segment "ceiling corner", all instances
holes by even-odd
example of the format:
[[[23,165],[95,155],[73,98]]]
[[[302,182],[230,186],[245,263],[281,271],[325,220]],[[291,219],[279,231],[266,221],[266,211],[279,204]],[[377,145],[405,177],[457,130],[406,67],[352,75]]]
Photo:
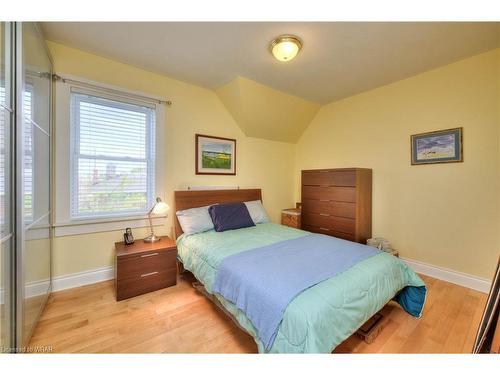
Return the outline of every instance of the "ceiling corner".
[[[238,75],[236,78],[215,90],[216,93],[237,124],[242,130],[246,136],[284,142],[295,143],[300,137],[315,116],[321,105],[274,89],[244,77]]]

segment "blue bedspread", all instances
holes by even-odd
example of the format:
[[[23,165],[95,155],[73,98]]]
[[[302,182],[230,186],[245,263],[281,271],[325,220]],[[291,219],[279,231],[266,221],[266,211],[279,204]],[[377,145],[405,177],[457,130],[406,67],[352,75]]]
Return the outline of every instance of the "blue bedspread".
[[[364,245],[320,234],[311,234],[306,236],[281,242],[229,256],[223,260],[217,272],[214,287],[214,292],[218,293],[241,309],[253,324],[258,332],[259,339],[263,342],[267,350],[272,346],[287,305],[302,291],[345,271],[359,262],[379,253],[377,249]]]

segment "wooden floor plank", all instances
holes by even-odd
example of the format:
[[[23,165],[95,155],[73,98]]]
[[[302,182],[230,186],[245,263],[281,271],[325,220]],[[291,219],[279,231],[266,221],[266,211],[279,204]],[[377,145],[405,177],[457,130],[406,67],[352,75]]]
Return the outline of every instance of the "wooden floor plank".
[[[116,303],[114,293],[114,283],[110,281],[58,292],[52,294],[31,339],[30,346],[53,346],[54,352],[65,353],[254,353],[258,350],[252,338],[237,327],[231,320],[191,286],[192,279],[188,276],[181,278],[176,286]],[[335,349],[334,353],[451,353],[470,352],[486,300],[485,294],[422,275],[429,290],[422,319],[415,318],[406,313],[393,301],[381,311],[387,321],[374,343],[368,344],[353,335]]]

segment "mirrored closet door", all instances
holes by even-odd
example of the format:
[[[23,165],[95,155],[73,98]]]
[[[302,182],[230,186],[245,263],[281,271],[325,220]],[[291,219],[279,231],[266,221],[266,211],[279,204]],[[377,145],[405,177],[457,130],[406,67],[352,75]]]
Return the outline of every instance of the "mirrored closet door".
[[[25,350],[50,292],[51,277],[51,116],[52,64],[43,39],[35,23],[18,23],[0,22],[0,215],[1,242],[0,265],[0,353]]]
[[[22,287],[18,296],[19,312],[18,336],[23,346],[27,344],[46,301],[50,289],[51,221],[50,201],[51,163],[50,155],[51,147],[51,99],[52,65],[43,39],[35,23],[22,23],[22,27],[18,27],[18,39],[22,45],[18,76],[21,81],[18,99],[22,109],[17,116],[22,118],[22,139],[18,147],[22,152],[22,163],[18,163],[17,170],[22,169],[22,194],[18,195],[23,214],[20,218],[22,222],[19,231],[22,239],[19,243],[18,252],[21,260],[19,272],[21,279]]]
[[[12,81],[13,73],[11,65],[12,47],[12,24],[1,21],[0,28],[0,151],[0,239],[1,243],[0,252],[0,344],[1,352],[8,351],[11,345],[12,338],[13,288],[12,279],[14,275],[13,268],[13,251],[14,247],[12,202],[13,198],[12,189],[13,178],[12,167],[12,139],[13,119]]]

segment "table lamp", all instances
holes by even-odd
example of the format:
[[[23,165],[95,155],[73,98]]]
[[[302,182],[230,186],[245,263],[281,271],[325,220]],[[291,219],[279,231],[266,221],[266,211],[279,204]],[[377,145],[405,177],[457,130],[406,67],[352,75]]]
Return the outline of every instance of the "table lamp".
[[[151,209],[148,214],[149,223],[150,227],[150,235],[144,239],[144,242],[150,242],[148,243],[156,242],[162,239],[161,238],[161,237],[155,235],[153,229],[152,219],[152,215],[159,215],[166,214],[169,209],[169,206],[158,197],[157,197],[155,203]]]

